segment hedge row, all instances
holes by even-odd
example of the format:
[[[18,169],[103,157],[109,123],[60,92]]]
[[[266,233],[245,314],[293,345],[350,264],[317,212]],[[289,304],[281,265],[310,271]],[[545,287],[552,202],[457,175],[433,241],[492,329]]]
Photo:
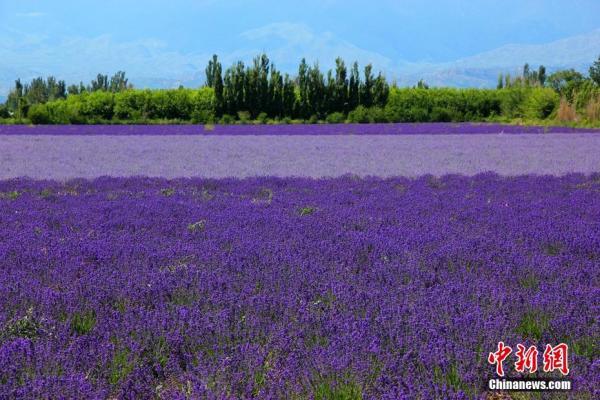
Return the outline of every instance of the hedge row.
[[[536,88],[515,88],[495,90],[490,89],[414,88],[392,88],[385,107],[375,107],[367,108],[360,106],[346,115],[338,112],[325,116],[329,123],[353,122],[447,122],[484,121],[495,117],[516,118],[544,119],[553,115],[560,102],[559,96],[552,89],[535,87]],[[249,112],[240,109],[236,116],[216,114],[213,88],[202,88],[200,89],[148,90],[129,90],[118,93],[100,91],[69,96],[65,99],[31,106],[26,114],[31,122],[37,124],[77,124],[115,122],[146,122],[156,120],[164,120],[199,123],[221,122],[228,123],[248,119]],[[286,116],[283,120],[290,120],[293,116]],[[316,121],[316,116],[310,119]]]

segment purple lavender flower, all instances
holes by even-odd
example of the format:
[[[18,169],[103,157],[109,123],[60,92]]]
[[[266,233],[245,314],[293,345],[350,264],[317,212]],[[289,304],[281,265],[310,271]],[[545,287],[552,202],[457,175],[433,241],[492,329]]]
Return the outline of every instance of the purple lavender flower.
[[[201,179],[119,178],[80,179],[63,182],[24,179],[0,180],[0,398],[265,398],[346,396],[350,398],[481,398],[494,369],[485,359],[499,341],[541,346],[562,341],[570,345],[570,377],[576,384],[572,397],[593,398],[600,383],[598,371],[600,248],[600,176],[590,175],[500,177],[492,173],[472,177],[360,178],[352,176],[318,180],[299,178]],[[514,369],[506,364],[507,375],[514,376]]]

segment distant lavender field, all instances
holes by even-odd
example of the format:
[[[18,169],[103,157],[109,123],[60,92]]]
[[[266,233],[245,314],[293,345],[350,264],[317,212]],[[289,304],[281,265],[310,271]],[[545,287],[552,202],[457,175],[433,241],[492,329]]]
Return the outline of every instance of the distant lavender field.
[[[66,179],[78,177],[91,178],[102,176],[133,176],[140,175],[171,178],[200,176],[217,178],[225,177],[277,176],[332,177],[350,174],[362,176],[408,176],[458,174],[472,175],[487,171],[493,171],[503,175],[542,174],[562,175],[574,172],[589,174],[600,170],[600,135],[582,133],[556,134],[549,135],[535,134],[511,135],[474,134],[466,135],[356,135],[233,136],[171,135],[167,136],[73,135],[34,135],[0,136],[0,179],[25,176],[41,179]]]
[[[398,123],[396,124],[328,124],[272,125],[127,125],[61,125],[38,126],[16,125],[0,125],[0,135],[154,135],[410,135],[433,134],[519,134],[572,133],[600,133],[600,129],[594,129],[559,127],[522,126],[512,125],[477,123]]]

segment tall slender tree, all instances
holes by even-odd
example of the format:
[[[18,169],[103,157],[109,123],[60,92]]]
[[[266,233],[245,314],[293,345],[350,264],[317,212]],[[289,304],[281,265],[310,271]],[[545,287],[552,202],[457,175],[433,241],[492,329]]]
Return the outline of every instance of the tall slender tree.
[[[271,65],[271,72],[269,84],[269,89],[270,105],[266,111],[270,117],[282,117],[284,114],[284,85],[283,78],[281,74],[274,65]]]
[[[298,72],[297,83],[299,89],[299,93],[298,116],[301,118],[308,118],[310,115],[309,87],[309,68],[305,59],[303,57],[300,63]]]
[[[349,82],[347,76],[347,70],[344,61],[339,57],[334,61],[336,62],[335,87],[334,97],[335,111],[347,112],[348,108]]]
[[[372,65],[368,64],[364,69],[364,80],[360,87],[360,94],[359,103],[366,107],[371,107],[373,104],[373,92],[374,79],[372,69]]]
[[[296,100],[295,85],[293,81],[288,74],[285,74],[283,84],[283,115],[289,117],[293,116],[295,111],[296,105]]]
[[[361,83],[360,80],[360,76],[358,64],[357,62],[354,62],[352,66],[350,79],[349,82],[348,105],[348,109],[351,110],[355,109],[359,104],[359,91]]]
[[[308,75],[308,99],[310,112],[311,116],[319,116],[323,109],[324,98],[325,92],[325,86],[323,74],[321,72],[318,63],[314,63],[313,67],[309,68]]]
[[[538,69],[538,79],[540,86],[544,86],[545,85],[546,77],[546,69],[544,65],[540,65]]]
[[[373,104],[381,107],[384,107],[387,102],[389,95],[389,86],[384,76],[380,72],[374,82],[373,89]]]
[[[590,66],[589,71],[589,75],[591,79],[596,85],[600,86],[600,55],[599,55],[595,62]]]
[[[206,86],[210,87],[214,87],[215,85],[215,81],[216,71],[217,65],[219,65],[218,57],[215,53],[209,61],[208,64],[205,70],[206,80]]]

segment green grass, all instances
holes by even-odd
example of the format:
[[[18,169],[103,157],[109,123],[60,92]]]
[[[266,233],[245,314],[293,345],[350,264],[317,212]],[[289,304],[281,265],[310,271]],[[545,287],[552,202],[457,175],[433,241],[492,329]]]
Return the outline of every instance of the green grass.
[[[0,199],[4,199],[15,200],[21,196],[21,193],[15,190],[14,191],[6,192],[0,192]]]
[[[461,380],[460,374],[457,367],[452,363],[445,373],[439,366],[434,366],[434,381],[440,384],[444,384],[449,387],[451,387],[458,391],[469,392],[470,390],[469,386]]]
[[[45,188],[47,189],[43,189],[40,193],[40,196],[45,199],[48,199],[52,197],[53,196],[53,192],[51,189]]]
[[[149,356],[150,360],[157,363],[164,369],[169,360],[170,348],[168,342],[164,336],[160,336],[152,340],[148,349],[147,350],[146,355]]]
[[[123,349],[117,351],[114,353],[109,366],[109,375],[108,380],[111,385],[116,385],[129,375],[133,369],[134,366],[132,362],[129,362],[129,349]]]
[[[525,338],[533,339],[539,341],[549,326],[549,317],[540,312],[526,312],[523,316],[519,324],[516,329],[516,332]]]
[[[34,339],[38,337],[41,327],[40,323],[33,317],[33,309],[29,309],[23,317],[10,322],[6,325],[3,328],[0,332],[0,342],[8,339],[20,337],[21,338]]]
[[[179,306],[188,306],[194,303],[198,298],[197,293],[191,289],[181,287],[177,287],[179,288],[174,289],[170,296],[170,303]]]
[[[588,336],[576,340],[572,342],[572,346],[574,353],[580,356],[587,358],[591,361],[600,358],[600,338],[596,337]]]
[[[317,208],[315,207],[310,206],[307,206],[299,208],[298,212],[300,216],[305,216],[310,215],[317,211]]]
[[[87,334],[92,331],[96,324],[96,316],[94,311],[87,311],[82,313],[75,313],[71,320],[71,330],[78,335],[83,335]]]
[[[165,197],[169,197],[175,194],[175,189],[171,188],[164,188],[160,190],[160,194],[164,195]]]
[[[525,289],[534,290],[538,290],[539,286],[539,281],[537,277],[534,273],[528,273],[523,277],[518,280],[520,286]]]
[[[315,386],[313,394],[315,400],[359,400],[363,398],[362,388],[357,384],[353,382],[350,382],[334,384],[330,382],[321,382]]]
[[[187,228],[189,232],[200,232],[205,230],[206,224],[206,220],[203,219],[194,223],[189,224]]]
[[[555,256],[559,255],[563,248],[563,244],[556,242],[550,242],[552,243],[548,243],[543,246],[543,250],[545,254],[551,256]]]

